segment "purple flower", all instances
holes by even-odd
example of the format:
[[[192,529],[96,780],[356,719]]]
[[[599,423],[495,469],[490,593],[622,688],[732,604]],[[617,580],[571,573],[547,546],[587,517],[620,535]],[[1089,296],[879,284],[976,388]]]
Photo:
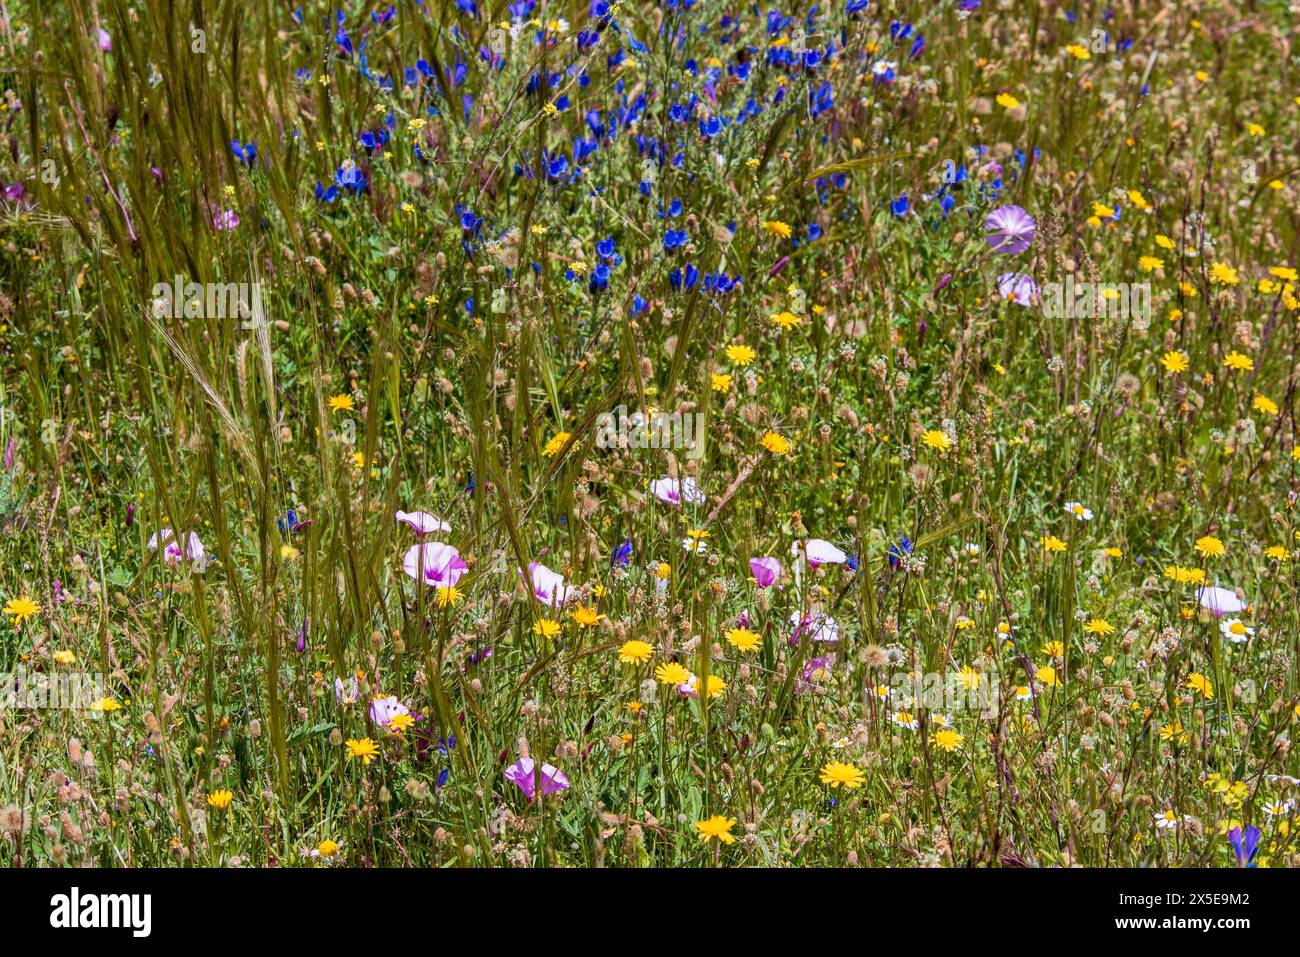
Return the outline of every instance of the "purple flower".
[[[16,446],[16,437],[11,437],[6,447],[3,462],[5,471],[12,469],[14,460],[14,454]]]
[[[752,575],[760,588],[770,587],[781,576],[782,568],[780,561],[773,557],[751,558],[749,565]]]
[[[534,800],[537,785],[536,766],[532,758],[521,758],[505,770],[504,775],[506,780],[515,784],[522,790],[529,802]],[[541,779],[543,796],[567,789],[570,785],[568,778],[551,764],[542,764],[541,769]]]
[[[112,50],[112,42],[110,34],[105,30],[101,28],[98,31],[97,41],[100,51],[108,52]]]
[[[1020,273],[1006,273],[998,276],[998,283],[999,295],[1004,299],[1026,307],[1032,307],[1038,299],[1040,289],[1029,275]]]
[[[309,617],[305,617],[303,624],[298,636],[296,647],[297,652],[301,654],[305,652],[309,628]]]
[[[403,569],[407,575],[418,581],[423,580],[426,585],[432,587],[451,587],[456,585],[468,567],[455,548],[442,542],[429,542],[411,546],[404,556]]]
[[[987,218],[985,225],[989,246],[996,252],[1008,254],[1018,254],[1028,249],[1032,243],[1036,233],[1036,221],[1019,206],[1009,205],[993,210]]]

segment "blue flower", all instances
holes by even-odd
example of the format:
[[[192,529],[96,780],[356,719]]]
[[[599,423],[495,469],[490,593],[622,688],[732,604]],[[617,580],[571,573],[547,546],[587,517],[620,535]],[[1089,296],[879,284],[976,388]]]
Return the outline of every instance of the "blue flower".
[[[1235,852],[1238,866],[1256,867],[1255,859],[1261,834],[1259,827],[1250,826],[1245,829],[1244,835],[1240,827],[1234,828],[1229,831],[1227,836]]]

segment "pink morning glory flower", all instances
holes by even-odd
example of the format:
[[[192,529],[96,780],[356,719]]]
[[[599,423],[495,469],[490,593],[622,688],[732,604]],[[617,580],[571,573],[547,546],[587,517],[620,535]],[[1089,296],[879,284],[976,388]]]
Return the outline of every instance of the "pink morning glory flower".
[[[1033,306],[1039,294],[1039,287],[1029,275],[1020,273],[1005,273],[998,277],[998,288],[1000,297],[1022,306],[1029,307]]]
[[[370,708],[370,718],[376,725],[387,726],[393,718],[399,715],[409,715],[411,711],[395,696],[386,696],[384,697],[377,697],[372,700]]]
[[[1206,586],[1198,589],[1197,596],[1198,600],[1202,607],[1211,612],[1217,617],[1227,614],[1236,614],[1245,610],[1248,604],[1238,597],[1235,591],[1226,588],[1215,586]]]
[[[152,550],[163,549],[163,558],[169,566],[174,566],[183,560],[192,562],[201,560],[206,554],[204,547],[195,532],[182,533],[178,542],[173,531],[169,528],[164,528],[152,535],[147,543],[147,547]]]
[[[531,584],[534,597],[542,603],[552,607],[558,607],[564,604],[575,592],[574,588],[565,584],[564,577],[536,561],[529,565],[527,579]]]
[[[455,548],[442,542],[428,542],[411,546],[405,554],[403,561],[403,569],[407,575],[418,581],[423,580],[428,587],[448,587],[455,586],[468,567]]]
[[[1018,254],[1028,249],[1034,240],[1036,232],[1036,222],[1023,208],[1013,205],[1007,205],[994,210],[988,215],[985,225],[987,242],[994,251],[1007,254]]]
[[[804,550],[810,564],[814,569],[824,564],[843,564],[847,559],[846,553],[829,542],[821,539],[811,539],[806,542]],[[792,553],[798,555],[799,545],[797,541],[792,547]]]
[[[666,504],[677,507],[684,503],[694,505],[702,504],[706,501],[706,497],[693,478],[676,479],[667,477],[663,477],[650,482],[650,490],[655,497]]]
[[[770,587],[781,576],[782,568],[780,561],[773,557],[751,558],[749,565],[752,574],[760,588]]]
[[[451,526],[435,516],[423,511],[407,512],[399,510],[395,514],[396,521],[409,526],[417,536],[421,536],[438,532],[451,532]]]
[[[528,801],[532,802],[535,796],[537,783],[536,764],[532,758],[521,758],[505,770],[504,775],[505,779],[517,785],[524,793]],[[544,796],[567,789],[570,785],[568,777],[552,765],[543,763],[541,770],[542,792]]]

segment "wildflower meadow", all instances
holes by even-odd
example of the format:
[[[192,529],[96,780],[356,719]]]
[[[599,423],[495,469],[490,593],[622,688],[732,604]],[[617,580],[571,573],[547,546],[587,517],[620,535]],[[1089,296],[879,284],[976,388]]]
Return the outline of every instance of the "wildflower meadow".
[[[1300,103],[1295,6],[1273,0],[798,0],[337,0],[296,5],[233,0],[7,0],[0,21],[0,866],[30,868],[1288,867],[1300,861],[1300,674],[1300,451],[1296,422],[1300,296]]]

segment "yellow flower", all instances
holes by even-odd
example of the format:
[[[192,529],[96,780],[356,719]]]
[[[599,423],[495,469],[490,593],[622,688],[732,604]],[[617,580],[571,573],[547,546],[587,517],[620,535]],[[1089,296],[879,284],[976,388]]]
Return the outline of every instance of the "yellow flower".
[[[1205,573],[1203,569],[1170,565],[1165,568],[1165,576],[1180,584],[1202,584],[1205,580]]]
[[[1084,631],[1091,634],[1108,635],[1113,633],[1117,630],[1106,620],[1093,618],[1084,627]]]
[[[784,310],[775,314],[771,318],[772,322],[787,331],[801,322],[801,318],[788,310]]]
[[[339,844],[332,840],[327,839],[320,842],[317,848],[317,852],[320,857],[328,859],[333,857],[339,852],[340,848]]]
[[[27,597],[9,599],[3,608],[4,614],[12,618],[15,624],[21,624],[40,610],[39,605]]]
[[[1008,93],[999,93],[996,98],[996,103],[1004,108],[1008,110],[1014,109],[1021,104],[1015,97]]]
[[[1210,679],[1204,675],[1199,673],[1191,673],[1186,681],[1186,687],[1201,694],[1204,698],[1209,699],[1214,698],[1214,690],[1213,685]]]
[[[729,360],[738,366],[745,367],[752,363],[756,356],[755,350],[746,345],[740,344],[734,344],[726,347],[725,354]]]
[[[1053,640],[1045,644],[1042,651],[1050,657],[1055,658],[1063,657],[1064,653],[1064,646],[1062,642]]]
[[[684,666],[677,662],[668,662],[658,666],[655,673],[656,679],[660,682],[667,685],[679,685],[688,681],[691,677],[689,672]]]
[[[389,731],[394,734],[400,734],[414,725],[415,721],[415,717],[410,714],[399,714],[391,717],[386,726]]]
[[[734,647],[743,652],[749,652],[755,650],[760,644],[759,636],[747,628],[742,627],[726,631],[725,640]]]
[[[455,586],[439,586],[436,590],[436,603],[438,608],[455,607],[462,599],[462,595],[459,589]]]
[[[1035,673],[1035,677],[1043,684],[1047,686],[1056,686],[1060,684],[1055,668],[1049,665],[1039,668]]]
[[[760,443],[762,447],[773,454],[780,456],[784,456],[789,452],[791,447],[789,441],[783,436],[776,432],[768,430],[761,438]]]
[[[1148,256],[1143,256],[1139,258],[1139,265],[1144,271],[1151,272],[1164,267],[1164,261],[1156,257]]]
[[[546,444],[543,450],[544,457],[552,457],[559,453],[565,446],[568,442],[571,436],[567,431],[561,431],[551,438]]]
[[[1167,742],[1184,743],[1188,740],[1188,736],[1179,722],[1175,722],[1163,725],[1160,729],[1160,736],[1162,740]]]
[[[1238,371],[1253,371],[1254,367],[1253,361],[1250,357],[1235,351],[1230,351],[1222,363],[1226,366]]]
[[[346,744],[349,759],[360,758],[367,767],[379,754],[378,748],[371,738],[366,737],[359,739],[347,739]]]
[[[706,820],[695,822],[694,826],[700,836],[701,843],[706,843],[711,839],[716,839],[728,845],[735,843],[736,838],[729,832],[737,824],[736,819],[716,815]]]
[[[223,810],[228,809],[233,800],[233,793],[227,789],[217,789],[208,796],[207,801],[208,805],[213,808],[219,810]]]
[[[622,645],[619,650],[619,659],[622,664],[641,664],[650,659],[653,653],[653,648],[649,643],[639,640],[630,640]]]
[[[1071,56],[1078,60],[1083,61],[1089,60],[1091,56],[1089,49],[1085,46],[1077,44],[1070,44],[1065,47],[1065,51]]]
[[[711,375],[711,387],[713,391],[725,393],[730,389],[732,382],[732,375],[723,373],[721,374],[715,373]]]
[[[295,547],[286,543],[281,545],[280,550],[280,558],[292,561],[296,559],[300,556],[300,551]]]
[[[1123,557],[1123,550],[1117,547],[1108,547],[1102,550],[1106,556],[1110,558],[1117,559]]]
[[[945,728],[934,732],[931,736],[931,742],[946,752],[951,752],[960,747],[964,739],[963,734],[951,729]]]
[[[1268,547],[1265,551],[1265,555],[1269,558],[1276,561],[1285,561],[1288,557],[1288,553],[1285,547],[1276,545]]]
[[[1235,285],[1239,283],[1240,279],[1236,269],[1228,264],[1220,262],[1216,262],[1211,265],[1210,275],[1211,281],[1219,285]]]
[[[329,398],[328,403],[330,410],[335,412],[342,411],[354,411],[354,398],[349,394],[339,394]]]
[[[1294,283],[1300,276],[1295,268],[1287,266],[1274,266],[1268,270],[1271,275],[1279,279]]]
[[[1225,547],[1221,540],[1213,536],[1204,536],[1196,540],[1195,545],[1197,552],[1203,556],[1212,557],[1222,557],[1226,552]]]
[[[1040,541],[1048,553],[1066,551],[1066,544],[1060,539],[1052,535],[1047,535]]]
[[[1189,367],[1189,358],[1184,352],[1175,350],[1166,353],[1161,360],[1161,363],[1168,373],[1174,374],[1178,374],[1186,371]]]
[[[572,619],[581,627],[590,627],[606,616],[597,612],[595,608],[590,608],[580,605],[571,612]]]
[[[1280,410],[1277,404],[1266,396],[1257,394],[1253,401],[1253,407],[1255,410],[1270,416],[1277,416]]]
[[[727,688],[725,681],[716,675],[711,674],[707,677],[706,686],[706,693],[708,698],[714,698],[722,696],[725,692]]]
[[[1265,129],[1262,125],[1252,122],[1248,122],[1245,127],[1249,137],[1262,137],[1265,133]]]
[[[838,762],[830,762],[823,766],[820,773],[820,781],[834,789],[843,786],[849,789],[855,789],[861,786],[865,779],[864,772],[859,768],[850,764]]]
[[[54,660],[59,664],[69,666],[76,662],[76,654],[67,649],[61,649],[53,653]]]
[[[104,713],[109,713],[117,711],[121,709],[121,705],[113,697],[105,697],[95,702],[92,706],[92,711]]]
[[[543,638],[548,639],[553,637],[559,634],[561,630],[561,625],[552,619],[542,618],[536,621],[532,628],[533,633]]]
[[[791,227],[786,223],[779,221],[764,221],[762,224],[762,229],[770,235],[783,239],[789,239],[792,235]]]
[[[1155,238],[1156,244],[1162,248],[1167,250],[1171,250],[1175,249],[1175,242],[1167,236],[1159,234]]]
[[[941,452],[945,452],[953,446],[952,440],[943,432],[939,430],[929,430],[924,432],[921,438],[922,443],[926,446],[937,450]]]

